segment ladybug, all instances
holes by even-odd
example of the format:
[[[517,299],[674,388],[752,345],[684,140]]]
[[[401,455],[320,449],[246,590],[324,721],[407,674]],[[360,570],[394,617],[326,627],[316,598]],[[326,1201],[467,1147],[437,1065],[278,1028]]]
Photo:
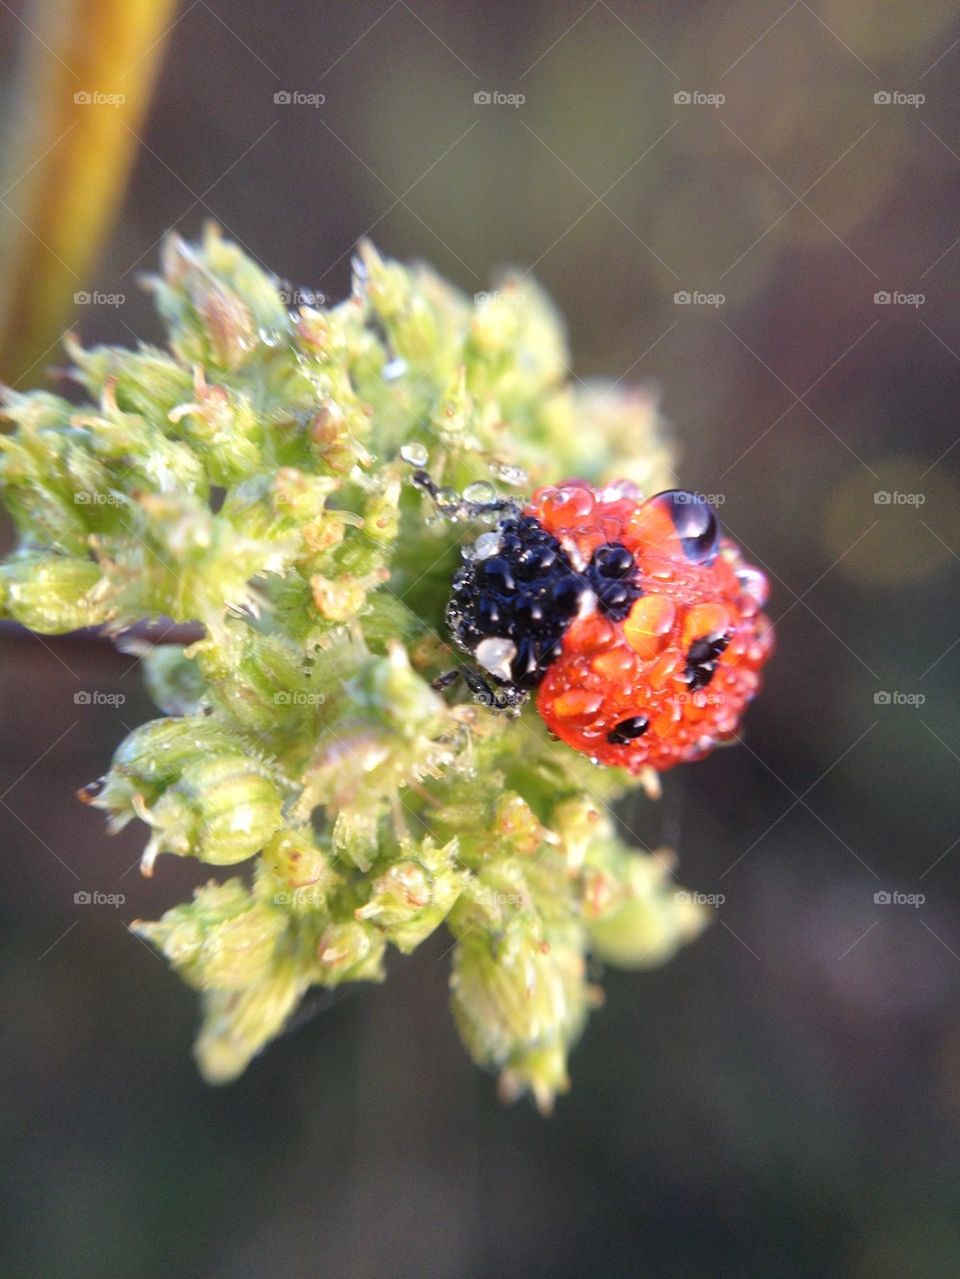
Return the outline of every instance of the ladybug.
[[[760,687],[760,671],[773,650],[772,626],[761,610],[769,593],[764,573],[743,561],[739,548],[722,534],[715,510],[701,494],[673,489],[643,500],[634,486],[624,481],[597,489],[578,479],[537,490],[525,506],[507,498],[485,503],[448,502],[446,510],[430,477],[420,470],[413,478],[455,519],[497,512],[497,524],[464,549],[464,564],[455,572],[445,618],[454,644],[472,663],[463,673],[481,699],[513,711],[532,695],[547,727],[559,739],[598,762],[637,773],[648,767],[661,771],[701,757],[736,734],[741,715]]]

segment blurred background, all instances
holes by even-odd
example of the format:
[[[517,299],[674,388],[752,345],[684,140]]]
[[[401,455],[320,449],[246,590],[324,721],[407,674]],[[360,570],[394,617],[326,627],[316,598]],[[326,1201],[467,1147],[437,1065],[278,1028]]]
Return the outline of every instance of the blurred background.
[[[623,819],[644,841],[676,846],[684,884],[723,899],[707,934],[659,972],[606,975],[607,1002],[572,1058],[573,1090],[546,1121],[525,1104],[506,1110],[455,1040],[442,937],[396,967],[386,987],[352,994],[272,1047],[237,1084],[217,1092],[200,1083],[190,1057],[196,998],[124,925],[180,901],[202,875],[170,858],[149,885],[135,872],[142,832],[105,840],[101,817],[72,802],[73,789],[101,773],[122,733],[153,714],[132,660],[92,643],[3,635],[0,721],[3,976],[0,1003],[6,1276],[80,1276],[602,1276],[935,1279],[960,1272],[960,856],[958,680],[960,673],[960,224],[960,6],[953,0],[703,0],[699,3],[280,0],[0,2],[3,148],[0,164],[0,377],[16,386],[49,385],[67,328],[89,343],[161,336],[137,274],[153,268],[167,227],[194,237],[209,217],[279,275],[337,300],[348,288],[350,250],[367,233],[387,255],[428,260],[471,293],[507,264],[537,274],[568,317],[574,376],[656,385],[678,441],[681,484],[714,496],[727,528],[770,573],[780,649],[740,746],[668,776],[662,804],[635,803]],[[124,894],[123,905],[75,904],[76,893]],[[75,705],[81,687],[113,693],[113,704]]]

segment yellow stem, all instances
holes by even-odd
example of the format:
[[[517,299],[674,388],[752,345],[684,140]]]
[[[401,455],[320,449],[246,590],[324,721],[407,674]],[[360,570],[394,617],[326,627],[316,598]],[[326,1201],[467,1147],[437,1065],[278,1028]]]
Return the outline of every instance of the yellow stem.
[[[0,160],[0,378],[7,382],[37,381],[59,344],[73,306],[74,293],[84,290],[89,272],[121,202],[138,146],[137,138],[177,4],[175,0],[33,0],[23,20],[20,65],[7,116],[9,123]]]

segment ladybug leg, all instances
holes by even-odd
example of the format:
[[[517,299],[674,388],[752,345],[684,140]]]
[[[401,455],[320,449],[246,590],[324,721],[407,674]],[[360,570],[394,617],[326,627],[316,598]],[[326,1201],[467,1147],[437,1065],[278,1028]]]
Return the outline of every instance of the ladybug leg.
[[[478,671],[472,668],[466,667],[462,669],[465,682],[475,698],[482,704],[492,707],[496,705],[496,695],[488,683]]]
[[[436,692],[442,692],[456,684],[461,677],[463,673],[460,668],[455,668],[439,674],[435,679],[431,681],[431,688]]]
[[[463,677],[477,702],[498,711],[505,711],[513,715],[519,714],[519,708],[526,699],[526,693],[511,686],[496,692],[477,670],[466,665],[462,670]]]
[[[526,699],[526,694],[520,690],[512,688],[495,691],[479,672],[471,667],[466,666],[443,672],[432,681],[430,687],[436,692],[442,692],[456,684],[460,678],[464,680],[477,702],[496,711],[502,711],[512,715],[519,714],[518,709]]]

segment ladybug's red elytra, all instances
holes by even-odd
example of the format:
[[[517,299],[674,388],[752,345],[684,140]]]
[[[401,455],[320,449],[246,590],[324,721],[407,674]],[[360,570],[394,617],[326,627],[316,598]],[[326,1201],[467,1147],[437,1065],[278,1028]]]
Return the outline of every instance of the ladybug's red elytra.
[[[454,643],[477,667],[480,688],[488,679],[497,691],[494,704],[511,707],[534,695],[537,709],[553,735],[600,763],[638,772],[648,767],[661,771],[701,757],[736,734],[742,714],[760,686],[760,671],[773,649],[772,626],[761,610],[768,592],[765,574],[743,561],[739,548],[721,533],[715,510],[700,494],[673,489],[643,500],[633,485],[623,481],[597,489],[581,479],[537,490],[525,507],[507,500],[487,505],[502,512],[498,524],[465,549],[465,564],[455,572],[446,617]],[[414,479],[436,495],[436,488],[422,471]]]

